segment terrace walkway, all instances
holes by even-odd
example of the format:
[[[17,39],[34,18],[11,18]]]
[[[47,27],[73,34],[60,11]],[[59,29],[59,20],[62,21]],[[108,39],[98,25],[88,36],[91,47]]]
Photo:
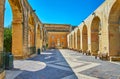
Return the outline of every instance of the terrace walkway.
[[[65,49],[56,50],[58,49],[52,49],[50,50],[45,51],[47,52],[42,52],[42,54],[26,60],[15,60],[14,63],[14,67],[16,67],[12,70],[7,70],[6,73],[7,71],[6,79],[120,79],[120,62],[114,62],[104,61],[97,59],[94,58],[96,57],[90,56],[81,55],[83,54],[76,51]]]
[[[42,52],[42,54],[26,60],[15,60],[14,63],[14,69],[12,70],[7,70],[6,73],[7,71],[6,79],[77,79],[77,77],[74,73],[71,68],[66,61],[59,51],[60,50],[54,49],[50,49],[52,50],[47,50],[46,52]]]

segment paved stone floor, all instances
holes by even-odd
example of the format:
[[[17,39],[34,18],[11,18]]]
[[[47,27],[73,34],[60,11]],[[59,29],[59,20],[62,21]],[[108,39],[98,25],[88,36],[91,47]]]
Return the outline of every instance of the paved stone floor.
[[[26,60],[15,60],[14,63],[14,69],[6,71],[6,79],[120,79],[120,62],[114,62],[104,61],[97,59],[96,59],[92,56],[86,56],[81,54],[81,53],[74,51],[66,49],[56,50],[52,49],[45,52],[42,52],[42,54]]]
[[[7,70],[6,72],[7,76],[6,74],[6,79],[78,79],[74,72],[73,72],[71,68],[66,61],[59,51],[60,50],[56,50],[52,49],[45,52],[42,52],[42,54],[26,60],[15,60],[14,63],[14,69],[10,70]]]
[[[60,51],[62,54],[64,58],[65,58],[69,65],[75,73],[79,79],[120,79],[120,62],[114,62],[104,61],[97,59],[94,58],[96,57],[90,56],[81,55],[83,54],[75,51],[69,50],[60,50]]]

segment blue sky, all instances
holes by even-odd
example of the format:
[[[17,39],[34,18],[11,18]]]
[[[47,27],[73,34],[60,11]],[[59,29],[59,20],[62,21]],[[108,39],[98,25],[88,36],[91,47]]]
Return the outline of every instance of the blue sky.
[[[99,5],[100,5],[105,1],[103,0],[28,0],[34,10],[36,10],[36,13],[40,20],[44,23],[48,23],[63,24],[69,24],[77,26],[78,25],[92,13],[93,13],[93,11],[97,9]],[[5,26],[7,26],[11,24],[12,20],[12,12],[10,6],[8,2],[8,0],[6,0],[6,4],[5,17]]]

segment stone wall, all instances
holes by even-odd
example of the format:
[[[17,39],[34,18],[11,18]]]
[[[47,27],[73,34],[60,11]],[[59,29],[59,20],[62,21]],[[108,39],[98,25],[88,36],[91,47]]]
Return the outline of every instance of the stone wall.
[[[120,20],[119,18],[120,16],[120,0],[105,0],[103,4],[96,9],[90,16],[81,23],[80,22],[80,26],[79,24],[78,27],[74,29],[71,33],[69,33],[68,38],[69,40],[71,35],[72,37],[73,38],[75,34],[78,30],[79,28],[80,30],[80,37],[81,35],[80,39],[81,43],[78,43],[77,40],[76,40],[79,37],[76,37],[75,35],[75,39],[71,39],[71,43],[70,41],[69,43],[73,44],[68,48],[77,49],[73,46],[79,44],[81,48],[77,50],[83,50],[82,46],[83,48],[85,44],[85,42],[84,44],[85,38],[82,36],[84,36],[83,29],[85,25],[87,28],[87,42],[86,40],[87,46],[84,47],[89,47],[85,50],[84,50],[85,52],[89,50],[91,53],[91,55],[98,55],[98,52],[102,53],[100,54],[105,54],[109,57],[114,56],[119,56],[120,52],[120,41],[118,39],[120,38],[120,34],[119,30],[120,22],[119,24]],[[75,43],[77,44],[74,44]]]
[[[5,4],[5,0],[1,0],[0,3],[0,53],[3,52],[3,41],[4,37],[3,39],[4,31],[4,18]],[[4,70],[1,74],[0,72],[0,79],[4,79],[5,75],[5,74]],[[0,62],[4,62],[1,60],[0,58]]]
[[[44,32],[45,28],[43,28],[43,25],[35,13],[35,9],[34,11],[30,5],[27,0],[9,0],[10,5],[12,9],[13,16],[12,27],[12,52],[15,58],[21,59],[22,58],[26,58],[30,56],[31,54],[35,54],[37,49],[40,48],[42,48],[43,42],[43,32]],[[40,30],[44,30],[42,31]]]
[[[67,34],[70,32],[48,32],[48,48],[67,48]]]

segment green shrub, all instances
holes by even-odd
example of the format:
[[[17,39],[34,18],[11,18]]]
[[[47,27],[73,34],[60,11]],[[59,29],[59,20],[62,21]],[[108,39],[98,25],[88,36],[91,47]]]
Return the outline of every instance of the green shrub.
[[[10,25],[9,27],[5,27],[4,30],[4,48],[5,52],[11,52],[12,46],[12,27]]]

